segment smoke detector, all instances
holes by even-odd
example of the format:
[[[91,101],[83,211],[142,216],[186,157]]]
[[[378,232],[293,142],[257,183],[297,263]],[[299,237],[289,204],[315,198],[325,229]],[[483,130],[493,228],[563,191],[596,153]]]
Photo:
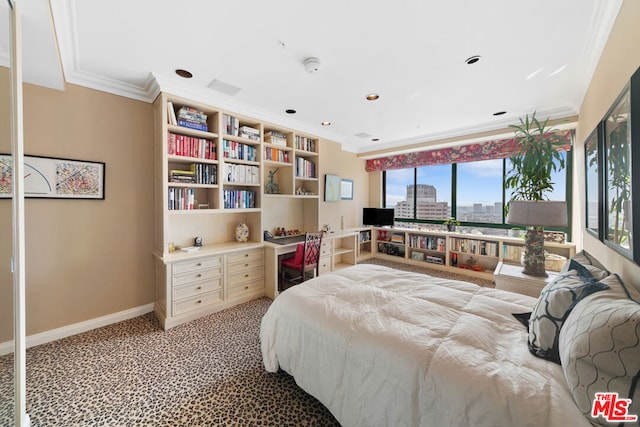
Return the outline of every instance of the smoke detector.
[[[303,63],[304,63],[305,69],[308,73],[316,73],[319,71],[320,65],[320,61],[319,59],[314,57],[310,57],[310,58],[305,59]]]

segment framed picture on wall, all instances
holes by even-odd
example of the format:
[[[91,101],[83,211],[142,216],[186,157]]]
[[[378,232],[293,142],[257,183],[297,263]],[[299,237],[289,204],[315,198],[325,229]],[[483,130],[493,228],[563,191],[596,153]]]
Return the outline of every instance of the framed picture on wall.
[[[26,198],[55,198],[78,199],[104,199],[105,163],[56,158],[24,155],[24,192]],[[11,198],[13,190],[12,173],[12,156],[7,154],[0,154],[0,198]]]
[[[340,200],[341,188],[341,180],[339,176],[330,174],[325,174],[325,183],[324,202],[335,202]]]
[[[341,199],[344,200],[353,200],[353,180],[346,179],[342,179],[341,182]]]

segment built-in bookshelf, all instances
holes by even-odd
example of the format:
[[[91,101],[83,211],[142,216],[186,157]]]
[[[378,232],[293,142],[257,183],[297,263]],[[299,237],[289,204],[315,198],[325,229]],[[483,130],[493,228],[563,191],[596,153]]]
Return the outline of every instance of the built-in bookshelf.
[[[318,166],[318,146],[317,139],[302,135],[295,134],[293,139],[294,157],[294,187],[295,195],[305,197],[305,196],[316,197],[319,193]]]
[[[408,230],[382,227],[384,228],[372,228],[374,240],[371,245],[375,256],[392,259],[414,264],[421,264],[428,263],[431,267],[449,270],[454,269],[462,274],[491,279],[494,271],[499,262],[520,264],[522,253],[524,249],[524,240],[520,238],[465,234],[445,231],[441,232]],[[555,254],[560,261],[556,263],[551,263],[546,267],[551,271],[559,269],[563,264],[562,260],[567,259],[575,254],[575,245],[571,244],[551,242],[545,242],[545,249],[548,253]]]

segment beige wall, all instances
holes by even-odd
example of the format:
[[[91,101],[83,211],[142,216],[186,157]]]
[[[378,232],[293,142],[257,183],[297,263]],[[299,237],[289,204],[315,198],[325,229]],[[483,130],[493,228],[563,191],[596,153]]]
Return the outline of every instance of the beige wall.
[[[635,0],[624,0],[619,15],[610,35],[579,112],[579,119],[576,135],[574,178],[574,235],[582,238],[582,246],[603,262],[608,269],[619,273],[625,281],[632,283],[640,289],[640,267],[607,247],[589,234],[584,233],[585,227],[585,213],[584,142],[607,112],[623,89],[633,73],[640,67],[640,1]]]
[[[153,172],[153,120],[152,105],[68,84],[63,92],[30,85],[24,85],[24,154],[106,162],[105,200],[27,199],[25,203],[26,227],[26,241],[27,335],[33,334],[107,315],[153,302],[153,264],[151,254],[153,242],[152,180]],[[5,230],[11,231],[11,201],[0,200],[0,229],[3,235],[0,251],[0,343],[12,339],[11,275],[8,262],[11,249],[5,243]],[[5,153],[9,148],[8,133],[3,131],[0,135],[0,147]],[[10,74],[6,68],[0,68],[0,87],[5,87]],[[3,114],[2,128],[8,127]]]
[[[369,190],[369,178],[365,170],[365,160],[357,158],[356,154],[343,151],[338,143],[323,140],[320,149],[320,192],[319,225],[329,224],[336,231],[341,229],[341,217],[344,217],[344,228],[354,228],[362,225],[362,207],[368,206]],[[354,181],[354,200],[342,200],[335,202],[324,202],[324,174],[332,174],[337,175],[344,179],[350,179]]]

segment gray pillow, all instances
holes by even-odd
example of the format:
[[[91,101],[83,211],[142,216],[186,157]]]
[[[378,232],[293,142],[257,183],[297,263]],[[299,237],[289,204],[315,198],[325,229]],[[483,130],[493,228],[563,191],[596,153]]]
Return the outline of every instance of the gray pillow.
[[[576,270],[578,274],[584,277],[594,277],[597,279],[603,279],[611,273],[596,259],[584,250],[577,253],[565,264],[561,270],[561,273],[565,273],[571,270]]]
[[[574,269],[560,275],[550,283],[544,287],[533,310],[529,320],[528,346],[531,353],[539,357],[555,362],[560,363],[558,348],[559,333],[564,322],[576,303],[585,297],[600,290],[607,289],[608,285],[598,282],[595,278],[582,276]]]
[[[640,337],[640,302],[631,298],[632,294],[617,274],[612,274],[601,281],[610,286],[610,290],[596,293],[580,301],[569,314],[560,332],[559,341],[559,352],[565,378],[569,388],[578,407],[590,422],[605,425],[610,425],[601,415],[594,419],[590,414],[596,393],[617,392],[620,399],[631,399],[628,414],[640,415]]]

